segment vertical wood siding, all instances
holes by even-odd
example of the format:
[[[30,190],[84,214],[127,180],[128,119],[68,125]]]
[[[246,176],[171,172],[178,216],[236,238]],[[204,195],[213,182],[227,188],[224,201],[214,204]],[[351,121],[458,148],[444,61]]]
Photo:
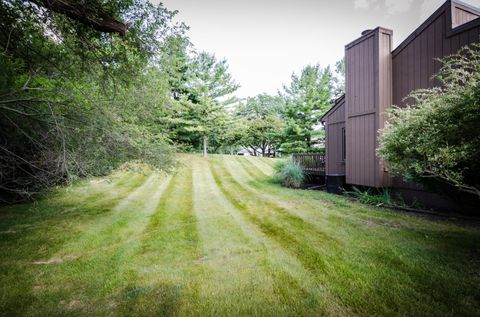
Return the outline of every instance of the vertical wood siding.
[[[466,23],[471,21],[474,20],[479,17],[479,14],[467,10],[463,8],[457,7],[459,6],[455,6],[453,7],[452,18],[452,27],[455,28]]]
[[[326,146],[326,175],[345,175],[345,163],[342,157],[342,144],[343,146],[342,128],[345,128],[345,100],[341,99],[334,107],[330,113],[325,116]]]
[[[440,13],[431,17],[425,27],[419,31],[415,31],[416,36],[405,44],[402,43],[397,49],[392,52],[393,104],[402,106],[413,101],[406,98],[413,90],[424,88],[431,88],[440,84],[436,79],[432,78],[440,69],[441,64],[437,59],[456,53],[462,47],[469,44],[480,41],[480,25],[477,13],[468,11],[460,5],[452,2],[451,6],[447,3],[444,8]],[[398,188],[421,189],[418,185],[406,182],[396,177],[391,185]]]
[[[346,104],[345,108],[346,114],[347,149],[346,156],[346,181],[350,184],[369,186],[385,186],[389,181],[388,175],[384,172],[383,165],[375,153],[378,145],[377,134],[378,129],[383,127],[383,113],[386,108],[391,105],[392,91],[391,76],[392,72],[391,49],[391,31],[379,28],[365,35],[358,40],[346,46]]]
[[[439,15],[411,41],[405,46],[401,46],[393,52],[393,104],[402,106],[412,101],[410,100],[402,100],[406,97],[414,90],[424,88],[431,88],[439,85],[438,81],[432,78],[435,73],[437,73],[441,65],[436,59],[456,53],[460,48],[464,46],[480,40],[480,27],[478,22],[476,26],[460,32],[451,29],[449,22],[454,23],[461,26],[458,28],[464,28],[468,22],[475,23],[479,20],[471,21],[468,16],[464,15],[464,10],[454,7],[453,11],[446,10]],[[449,15],[451,11],[452,16],[450,21]],[[476,15],[470,14],[471,17]]]
[[[392,59],[391,55],[392,47],[392,33],[379,32],[378,47],[378,63],[379,67],[378,76],[379,80],[378,85],[378,99],[376,119],[377,119],[375,134],[375,142],[374,146],[375,150],[376,170],[377,168],[376,183],[377,186],[390,186],[391,182],[390,175],[387,173],[384,161],[376,155],[376,150],[379,146],[378,137],[378,130],[383,129],[386,119],[386,111],[392,104],[393,91],[392,82],[392,76],[393,72],[392,67]]]
[[[386,110],[393,104],[401,106],[409,102],[406,98],[413,90],[438,86],[439,82],[431,77],[440,70],[441,64],[436,59],[456,53],[462,46],[480,41],[480,12],[455,1],[448,1],[392,52],[392,32],[382,28],[378,28],[365,34],[345,47],[346,86],[345,105],[333,110],[326,119],[327,143],[327,174],[342,171],[343,167],[338,165],[338,157],[341,157],[341,128],[344,123],[346,130],[346,159],[345,166],[346,182],[350,184],[378,187],[392,185],[392,180],[386,171],[385,164],[375,155],[378,144],[378,130],[384,127]],[[344,112],[345,122],[341,122],[337,117]]]

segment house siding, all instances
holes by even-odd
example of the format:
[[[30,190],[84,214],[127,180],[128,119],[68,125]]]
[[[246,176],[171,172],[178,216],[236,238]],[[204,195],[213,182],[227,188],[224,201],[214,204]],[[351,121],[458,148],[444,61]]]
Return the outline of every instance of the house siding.
[[[453,4],[452,7],[452,27],[455,28],[478,18],[480,15],[478,12],[475,12],[470,9],[459,4]]]
[[[438,59],[455,53],[463,46],[480,41],[480,21],[478,13],[469,12],[467,8],[460,4],[447,2],[441,14],[429,19],[421,30],[416,32],[416,36],[402,44],[392,52],[393,90],[393,105],[404,106],[409,103],[413,103],[413,100],[409,99],[408,95],[415,90],[435,87],[441,85],[433,76],[440,70],[441,64]],[[392,187],[410,189],[421,191],[422,187],[417,184],[406,182],[401,178],[393,178]]]
[[[415,38],[405,45],[402,45],[392,53],[393,73],[393,104],[400,106],[413,102],[409,98],[405,99],[411,92],[417,89],[431,88],[440,85],[438,81],[432,77],[439,71],[441,64],[437,59],[456,53],[460,48],[464,46],[480,40],[480,28],[478,20],[469,20],[468,17],[456,12],[465,10],[453,6],[452,11],[448,9],[431,21]],[[450,28],[451,19],[457,19],[456,25],[463,29],[458,31]],[[472,13],[470,17],[476,16]]]
[[[326,135],[326,175],[345,175],[345,163],[342,157],[342,131],[345,127],[345,102],[344,98],[341,98],[330,113],[326,115],[324,119]]]
[[[392,88],[391,77],[392,73],[391,66],[391,41],[392,31],[381,28],[377,28],[346,46],[345,54],[346,66],[346,104],[345,108],[346,114],[346,142],[347,146],[346,159],[346,181],[350,184],[369,186],[383,186],[389,182],[389,178],[384,171],[383,164],[376,154],[376,148],[378,144],[377,135],[378,128],[383,127],[384,110],[391,105]]]
[[[440,69],[441,63],[437,60],[455,53],[463,46],[480,41],[480,10],[456,1],[447,1],[438,9],[394,50],[392,50],[392,31],[380,27],[364,33],[361,37],[345,46],[345,90],[344,105],[340,106],[336,104],[325,117],[327,165],[327,173],[340,174],[344,170],[347,184],[377,187],[391,186],[395,188],[422,191],[422,186],[405,182],[400,178],[392,178],[388,173],[388,166],[375,153],[379,145],[378,131],[383,128],[386,121],[386,111],[392,104],[403,106],[413,101],[406,99],[411,92],[418,89],[435,87],[441,84],[433,77]],[[344,166],[339,165],[342,145],[341,131],[344,124],[346,132],[346,158]],[[337,117],[344,115],[343,121]]]

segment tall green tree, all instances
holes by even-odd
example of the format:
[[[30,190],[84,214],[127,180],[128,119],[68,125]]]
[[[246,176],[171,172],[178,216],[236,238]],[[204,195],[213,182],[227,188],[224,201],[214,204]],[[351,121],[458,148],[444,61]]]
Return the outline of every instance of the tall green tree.
[[[281,148],[293,148],[297,150],[302,147],[306,150],[312,148],[316,141],[311,138],[314,134],[314,128],[319,122],[320,118],[330,107],[333,94],[332,77],[332,73],[329,67],[322,68],[318,65],[309,65],[302,69],[300,75],[292,74],[290,84],[283,87],[283,91],[280,95],[285,100],[284,117],[287,124],[286,135],[287,142]]]
[[[284,104],[282,98],[265,94],[260,94],[254,97],[249,97],[244,104],[240,104],[236,110],[236,116],[243,121],[243,134],[241,140],[242,146],[248,150],[251,154],[256,156],[258,151],[264,156],[274,155],[279,147],[283,138],[283,130],[285,126],[281,116]]]
[[[189,122],[186,123],[187,128],[185,132],[193,133],[196,138],[201,140],[203,156],[207,157],[207,147],[209,139],[213,139],[218,136],[226,129],[229,117],[225,108],[231,105],[238,100],[232,95],[239,87],[232,77],[228,70],[227,60],[219,60],[212,54],[205,52],[201,52],[192,59],[188,66],[188,80],[187,84],[189,92],[188,96],[184,96],[183,104],[188,114]]]

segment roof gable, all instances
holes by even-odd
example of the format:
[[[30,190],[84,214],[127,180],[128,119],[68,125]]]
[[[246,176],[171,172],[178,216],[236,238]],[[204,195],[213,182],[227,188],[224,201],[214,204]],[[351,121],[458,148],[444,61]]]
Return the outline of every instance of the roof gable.
[[[407,46],[438,18],[445,13],[447,18],[446,32],[445,33],[447,37],[457,33],[462,32],[476,26],[480,25],[480,9],[457,0],[448,0],[440,7],[427,19],[413,32],[392,51],[392,55],[395,56]],[[451,16],[458,9],[459,9],[477,17],[465,23],[461,23]]]
[[[345,99],[345,93],[336,99],[332,107],[324,114],[322,116],[319,121],[323,123],[325,118],[338,108],[342,104]]]

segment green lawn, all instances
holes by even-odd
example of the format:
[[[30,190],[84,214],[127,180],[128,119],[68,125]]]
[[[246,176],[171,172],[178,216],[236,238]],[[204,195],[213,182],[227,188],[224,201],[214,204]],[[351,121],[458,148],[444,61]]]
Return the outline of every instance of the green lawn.
[[[322,192],[284,189],[269,181],[274,160],[246,157],[211,156],[207,161],[197,156],[183,156],[182,166],[174,175],[118,173],[107,179],[86,180],[67,188],[62,188],[35,203],[0,208],[0,314],[5,316],[20,315],[184,315],[206,316],[259,315],[273,316],[302,315],[418,315],[442,316],[480,315],[480,228],[371,208]]]

